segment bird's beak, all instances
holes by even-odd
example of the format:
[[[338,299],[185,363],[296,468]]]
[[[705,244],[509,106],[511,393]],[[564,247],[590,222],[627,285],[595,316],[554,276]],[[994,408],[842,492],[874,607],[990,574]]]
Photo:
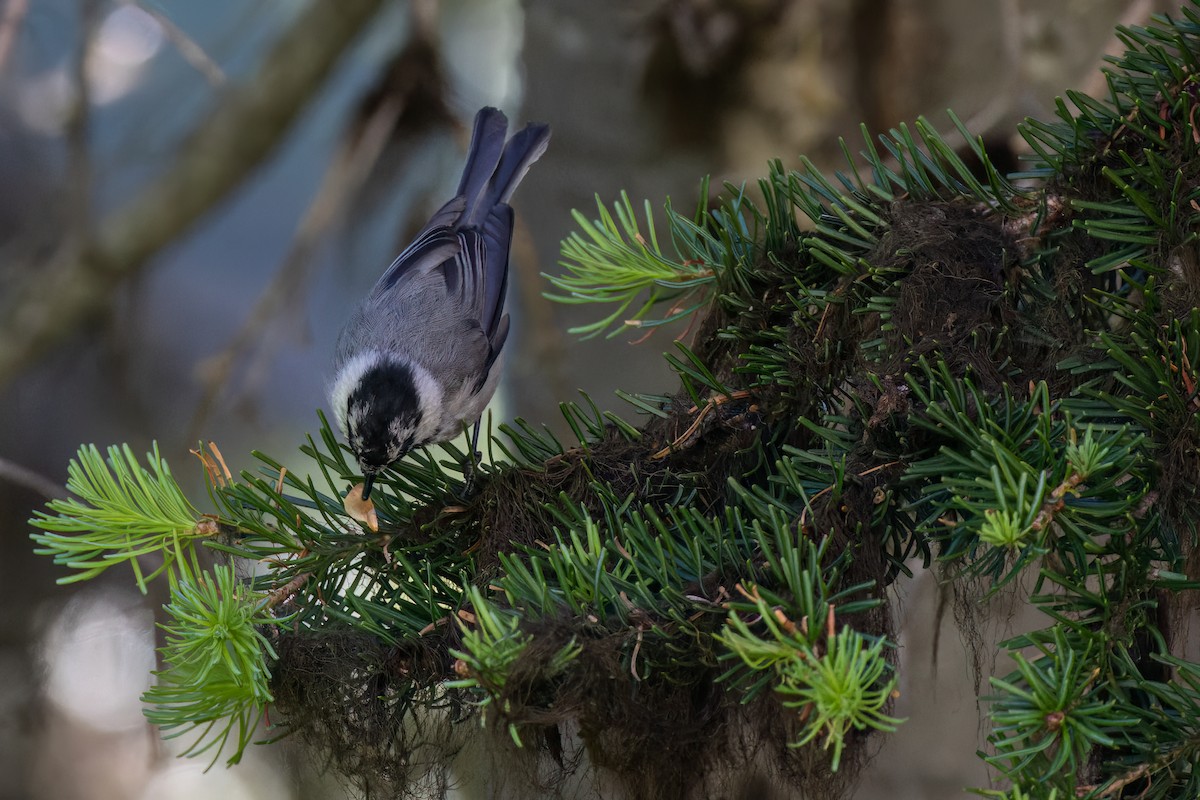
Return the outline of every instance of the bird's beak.
[[[368,500],[371,490],[372,490],[375,477],[374,473],[364,473],[364,483],[362,493],[362,499],[364,502]]]

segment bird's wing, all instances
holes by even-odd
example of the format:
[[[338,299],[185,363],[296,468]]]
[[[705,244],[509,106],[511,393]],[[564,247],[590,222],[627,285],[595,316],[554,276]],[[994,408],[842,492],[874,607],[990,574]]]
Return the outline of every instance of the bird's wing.
[[[509,331],[509,318],[508,314],[503,314],[499,319],[488,341],[489,349],[480,377],[475,387],[475,391],[479,391],[486,382],[494,366],[500,355]]]
[[[508,279],[511,241],[514,227],[514,212],[507,204],[497,204],[487,218],[482,233],[484,242],[483,277],[484,294],[481,303],[480,323],[497,350],[503,342],[503,337],[496,341],[497,328],[503,315]]]
[[[452,262],[444,266],[448,294],[466,318],[477,324],[486,342],[487,352],[478,384],[484,384],[488,373],[498,357],[509,331],[509,318],[503,312],[506,290],[510,243],[513,221],[512,209],[505,205],[499,205],[488,219],[484,229],[466,228],[457,232],[461,247]]]
[[[378,294],[389,290],[407,274],[414,271],[423,272],[436,268],[456,254],[460,245],[453,226],[463,209],[464,201],[462,197],[457,197],[445,205],[434,215],[410,245],[401,252],[378,280],[373,291]]]
[[[486,270],[486,262],[488,255],[488,244],[484,236],[475,228],[467,228],[457,231],[457,251],[452,259],[443,265],[448,296],[463,316],[478,321],[482,328],[488,277]]]

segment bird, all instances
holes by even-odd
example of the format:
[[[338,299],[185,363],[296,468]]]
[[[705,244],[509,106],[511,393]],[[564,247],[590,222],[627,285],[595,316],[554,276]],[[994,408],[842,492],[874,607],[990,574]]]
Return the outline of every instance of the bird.
[[[450,440],[473,422],[472,453],[478,444],[480,416],[498,386],[501,373],[501,352],[510,330],[509,316],[504,311],[514,217],[509,201],[528,169],[548,149],[550,126],[531,122],[508,139],[508,119],[498,108],[484,107],[477,113],[461,179],[455,196],[440,208],[389,266],[343,326],[336,343],[329,397],[336,421],[363,473],[362,499],[367,502],[378,474],[415,448]]]

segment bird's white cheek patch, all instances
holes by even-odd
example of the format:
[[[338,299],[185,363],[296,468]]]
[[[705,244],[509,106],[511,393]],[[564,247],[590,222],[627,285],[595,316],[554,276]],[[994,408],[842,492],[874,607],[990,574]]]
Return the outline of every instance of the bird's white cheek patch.
[[[441,426],[440,423],[445,412],[443,388],[428,370],[416,363],[409,363],[421,413],[419,423],[414,433],[414,443],[424,444],[434,440]]]

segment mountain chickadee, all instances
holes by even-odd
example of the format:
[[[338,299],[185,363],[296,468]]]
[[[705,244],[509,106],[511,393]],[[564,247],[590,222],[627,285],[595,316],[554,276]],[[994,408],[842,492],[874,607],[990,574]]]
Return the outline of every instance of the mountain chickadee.
[[[475,423],[472,449],[477,444],[480,416],[496,389],[500,375],[499,356],[509,330],[509,316],[503,312],[514,217],[508,201],[532,163],[544,153],[550,136],[549,126],[529,124],[506,142],[508,121],[496,108],[482,108],[476,117],[468,155],[456,196],[435,213],[413,241],[387,269],[341,331],[334,356],[335,377],[329,394],[335,417],[364,474],[363,501],[367,500],[377,474],[416,447],[450,440],[460,433],[464,423]]]

